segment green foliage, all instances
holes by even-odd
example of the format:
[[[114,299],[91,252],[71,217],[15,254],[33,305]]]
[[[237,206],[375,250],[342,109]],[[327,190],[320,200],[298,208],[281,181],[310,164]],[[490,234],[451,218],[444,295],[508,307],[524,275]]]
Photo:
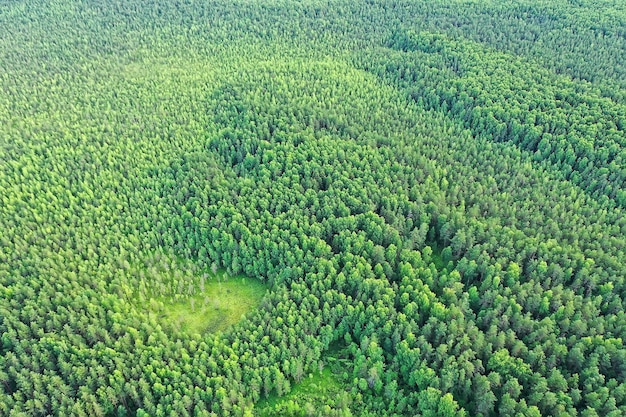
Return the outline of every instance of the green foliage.
[[[293,388],[289,394],[279,398],[274,395],[258,403],[255,408],[256,415],[269,417],[286,415],[301,416],[315,416],[319,415],[330,416],[352,416],[349,406],[351,401],[348,393],[344,391],[340,378],[334,374],[330,367],[325,367],[320,371],[311,373]],[[337,360],[334,358],[325,356],[325,360]]]
[[[168,416],[335,415],[383,416],[514,415],[626,415],[625,284],[626,234],[624,158],[626,120],[625,13],[619,2],[604,0],[564,1],[358,1],[202,2],[155,0],[48,2],[29,0],[0,4],[0,415]]]
[[[184,331],[201,333],[205,331],[211,332],[224,331],[239,321],[243,316],[252,312],[260,303],[266,292],[266,286],[257,280],[239,276],[230,278],[226,281],[219,282],[214,278],[205,285],[205,290],[192,295],[185,300],[172,302],[170,298],[156,299],[150,299],[148,308],[162,320],[164,325],[169,325]]]

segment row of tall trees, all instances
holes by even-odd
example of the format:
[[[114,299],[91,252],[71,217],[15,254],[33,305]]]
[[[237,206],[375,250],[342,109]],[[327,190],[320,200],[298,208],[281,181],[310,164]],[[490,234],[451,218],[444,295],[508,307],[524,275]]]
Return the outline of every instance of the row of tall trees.
[[[601,95],[588,84],[578,84],[512,56],[488,51],[473,43],[460,44],[445,37],[428,33],[395,33],[390,42],[392,48],[404,51],[400,53],[378,51],[362,58],[363,66],[399,84],[423,106],[444,111],[459,120],[476,134],[484,135],[494,141],[512,141],[523,149],[536,154],[536,160],[548,162],[567,179],[585,189],[594,197],[613,201],[620,206],[624,206],[624,153],[626,118],[626,108]]]

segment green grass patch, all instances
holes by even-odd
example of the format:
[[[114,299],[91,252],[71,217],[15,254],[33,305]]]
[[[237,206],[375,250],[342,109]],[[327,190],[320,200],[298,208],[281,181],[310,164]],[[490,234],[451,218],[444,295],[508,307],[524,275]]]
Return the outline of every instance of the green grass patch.
[[[425,249],[427,245],[430,249],[428,256],[429,262],[432,262],[439,271],[442,271],[443,269],[447,269],[451,271],[449,263],[452,259],[450,249],[445,247],[438,242],[434,242],[430,241],[432,242],[427,242],[427,244],[422,250],[423,256]],[[448,250],[448,254],[445,253],[444,250]],[[453,263],[454,266],[454,260]]]
[[[254,415],[262,417],[275,417],[280,416],[293,417],[341,415],[346,416],[352,415],[349,407],[352,401],[350,393],[346,391],[344,380],[348,376],[343,374],[349,366],[340,345],[336,344],[330,348],[323,358],[325,365],[322,370],[311,373],[298,384],[293,383],[291,391],[280,398],[275,392],[266,399],[259,401],[255,406]]]
[[[344,389],[342,384],[333,372],[330,367],[325,367],[322,371],[313,373],[306,377],[298,384],[292,385],[292,391],[280,398],[275,394],[255,405],[255,415],[262,417],[289,416],[320,416],[333,414],[339,409],[344,409],[349,413],[350,396]]]
[[[267,286],[259,280],[239,276],[219,281],[214,276],[204,284],[204,292],[199,292],[182,300],[177,300],[171,297],[164,297],[150,302],[151,310],[158,315],[160,320],[164,321],[176,330],[197,333],[224,331],[242,319],[245,314],[255,309],[260,303],[267,290]]]

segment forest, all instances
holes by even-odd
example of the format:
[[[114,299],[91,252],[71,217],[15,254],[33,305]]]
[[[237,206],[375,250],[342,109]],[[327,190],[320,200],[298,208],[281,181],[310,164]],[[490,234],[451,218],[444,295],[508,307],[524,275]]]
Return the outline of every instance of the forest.
[[[148,416],[437,417],[550,416],[611,417],[626,416],[626,6],[619,0],[108,0],[13,0],[0,2],[0,416]]]

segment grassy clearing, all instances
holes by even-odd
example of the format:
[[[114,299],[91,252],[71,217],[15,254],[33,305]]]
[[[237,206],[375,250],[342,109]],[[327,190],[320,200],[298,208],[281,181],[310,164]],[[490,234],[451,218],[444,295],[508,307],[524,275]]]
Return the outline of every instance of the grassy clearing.
[[[329,349],[324,356],[325,367],[321,370],[310,374],[297,384],[293,382],[291,391],[280,398],[275,392],[268,398],[260,401],[255,405],[254,415],[262,417],[317,416],[351,416],[350,405],[352,400],[344,382],[348,374],[343,375],[349,368],[346,357],[347,353],[342,349],[343,345],[337,344]]]
[[[452,270],[454,268],[450,268],[449,261],[444,260],[444,256],[443,252],[445,248],[438,242],[429,241],[431,242],[427,242],[427,246],[430,247],[431,252],[429,256],[430,262],[434,263],[435,267],[440,271],[444,269]],[[424,251],[424,248],[421,250]]]
[[[349,401],[348,393],[344,391],[343,386],[330,368],[326,367],[320,372],[316,372],[306,377],[298,384],[294,384],[290,393],[280,398],[275,394],[257,403],[255,409],[255,415],[262,417],[287,416],[314,416],[335,414],[332,412],[337,409],[337,401],[344,401],[343,407],[347,408]]]
[[[174,329],[193,333],[214,332],[223,331],[241,320],[245,314],[255,309],[260,303],[267,290],[266,285],[258,280],[239,276],[220,281],[214,277],[204,285],[204,292],[200,292],[188,297],[186,300],[176,301],[171,298],[162,298],[156,302],[151,302],[151,308],[154,313],[158,314],[159,318],[174,327]]]

